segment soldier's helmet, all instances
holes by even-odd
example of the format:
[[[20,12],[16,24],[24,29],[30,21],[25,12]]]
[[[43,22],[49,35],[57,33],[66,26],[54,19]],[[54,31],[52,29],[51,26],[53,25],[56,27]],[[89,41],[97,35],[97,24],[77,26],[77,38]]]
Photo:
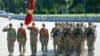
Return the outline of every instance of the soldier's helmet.
[[[88,25],[92,25],[91,21],[90,23],[89,21]]]
[[[12,23],[9,23],[9,26],[12,26]]]

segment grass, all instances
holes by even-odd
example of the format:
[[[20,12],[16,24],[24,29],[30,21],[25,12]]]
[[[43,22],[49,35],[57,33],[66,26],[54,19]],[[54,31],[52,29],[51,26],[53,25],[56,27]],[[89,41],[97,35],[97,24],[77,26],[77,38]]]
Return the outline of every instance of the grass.
[[[100,17],[100,14],[34,14],[34,16],[67,16],[71,17],[69,16],[74,17],[79,17],[77,16],[82,17],[87,16],[96,17]],[[26,14],[19,14],[23,16]]]

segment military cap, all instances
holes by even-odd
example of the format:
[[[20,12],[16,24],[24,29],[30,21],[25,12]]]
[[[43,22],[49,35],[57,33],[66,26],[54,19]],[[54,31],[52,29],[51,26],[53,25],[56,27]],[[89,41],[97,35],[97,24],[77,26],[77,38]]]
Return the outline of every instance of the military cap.
[[[23,25],[23,23],[20,23],[20,25]]]
[[[34,21],[32,24],[33,25],[35,25]]]
[[[44,22],[42,25],[43,26],[45,26]]]
[[[9,26],[12,26],[12,23],[9,23]]]
[[[79,26],[81,24],[78,23],[75,25]]]
[[[91,21],[90,23],[89,21],[88,25],[92,25]]]
[[[66,22],[66,25],[68,25],[68,22]]]
[[[57,25],[57,23],[54,24]]]

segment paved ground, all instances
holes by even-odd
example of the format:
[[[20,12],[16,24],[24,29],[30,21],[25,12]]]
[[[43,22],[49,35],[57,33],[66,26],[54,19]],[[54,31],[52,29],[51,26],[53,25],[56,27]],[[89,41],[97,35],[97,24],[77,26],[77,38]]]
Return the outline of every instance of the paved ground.
[[[13,22],[14,28],[18,29],[17,28],[19,27],[19,23],[24,21],[13,20],[9,21],[7,20],[9,19],[1,18],[0,16],[0,21],[3,21],[1,22],[0,23],[0,56],[8,56],[7,43],[6,36],[7,36],[5,32],[2,32],[3,27],[4,27],[9,23],[11,22],[12,24]],[[100,44],[100,37],[99,39],[100,35],[99,32],[100,34],[100,23],[95,23],[96,26],[97,24],[97,39],[95,43],[95,52],[94,50],[95,55],[93,56],[100,56],[100,47],[99,49],[100,45],[99,42]],[[54,26],[54,22],[36,22],[36,26],[40,29],[41,27],[41,23],[46,23],[46,26],[49,30],[49,34],[50,32],[52,27]],[[26,29],[27,33],[27,39],[28,37],[26,45],[26,51],[25,56],[30,56],[31,54],[30,47],[30,45],[29,41],[30,43],[29,38],[29,31],[27,30]],[[49,40],[48,49],[48,51],[47,56],[54,56],[53,45],[52,44],[52,40]],[[15,42],[14,55],[12,56],[19,56],[20,52],[19,54],[18,46],[18,42],[17,41]],[[39,41],[38,40],[37,48],[38,46],[37,51],[37,56],[43,56],[41,50],[41,45]],[[87,54],[87,46],[84,47],[86,48],[83,50],[83,55],[81,56],[90,56],[88,55]],[[76,54],[74,53],[70,56],[76,56]],[[59,56],[63,56],[61,53]],[[85,22],[85,24],[86,24],[86,23]],[[86,45],[86,42],[85,44]]]

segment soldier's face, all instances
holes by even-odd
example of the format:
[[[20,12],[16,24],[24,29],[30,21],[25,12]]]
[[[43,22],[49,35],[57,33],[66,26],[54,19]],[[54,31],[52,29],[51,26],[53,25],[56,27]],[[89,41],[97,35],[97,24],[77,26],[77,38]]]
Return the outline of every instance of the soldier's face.
[[[10,28],[12,28],[12,25],[9,25]]]

